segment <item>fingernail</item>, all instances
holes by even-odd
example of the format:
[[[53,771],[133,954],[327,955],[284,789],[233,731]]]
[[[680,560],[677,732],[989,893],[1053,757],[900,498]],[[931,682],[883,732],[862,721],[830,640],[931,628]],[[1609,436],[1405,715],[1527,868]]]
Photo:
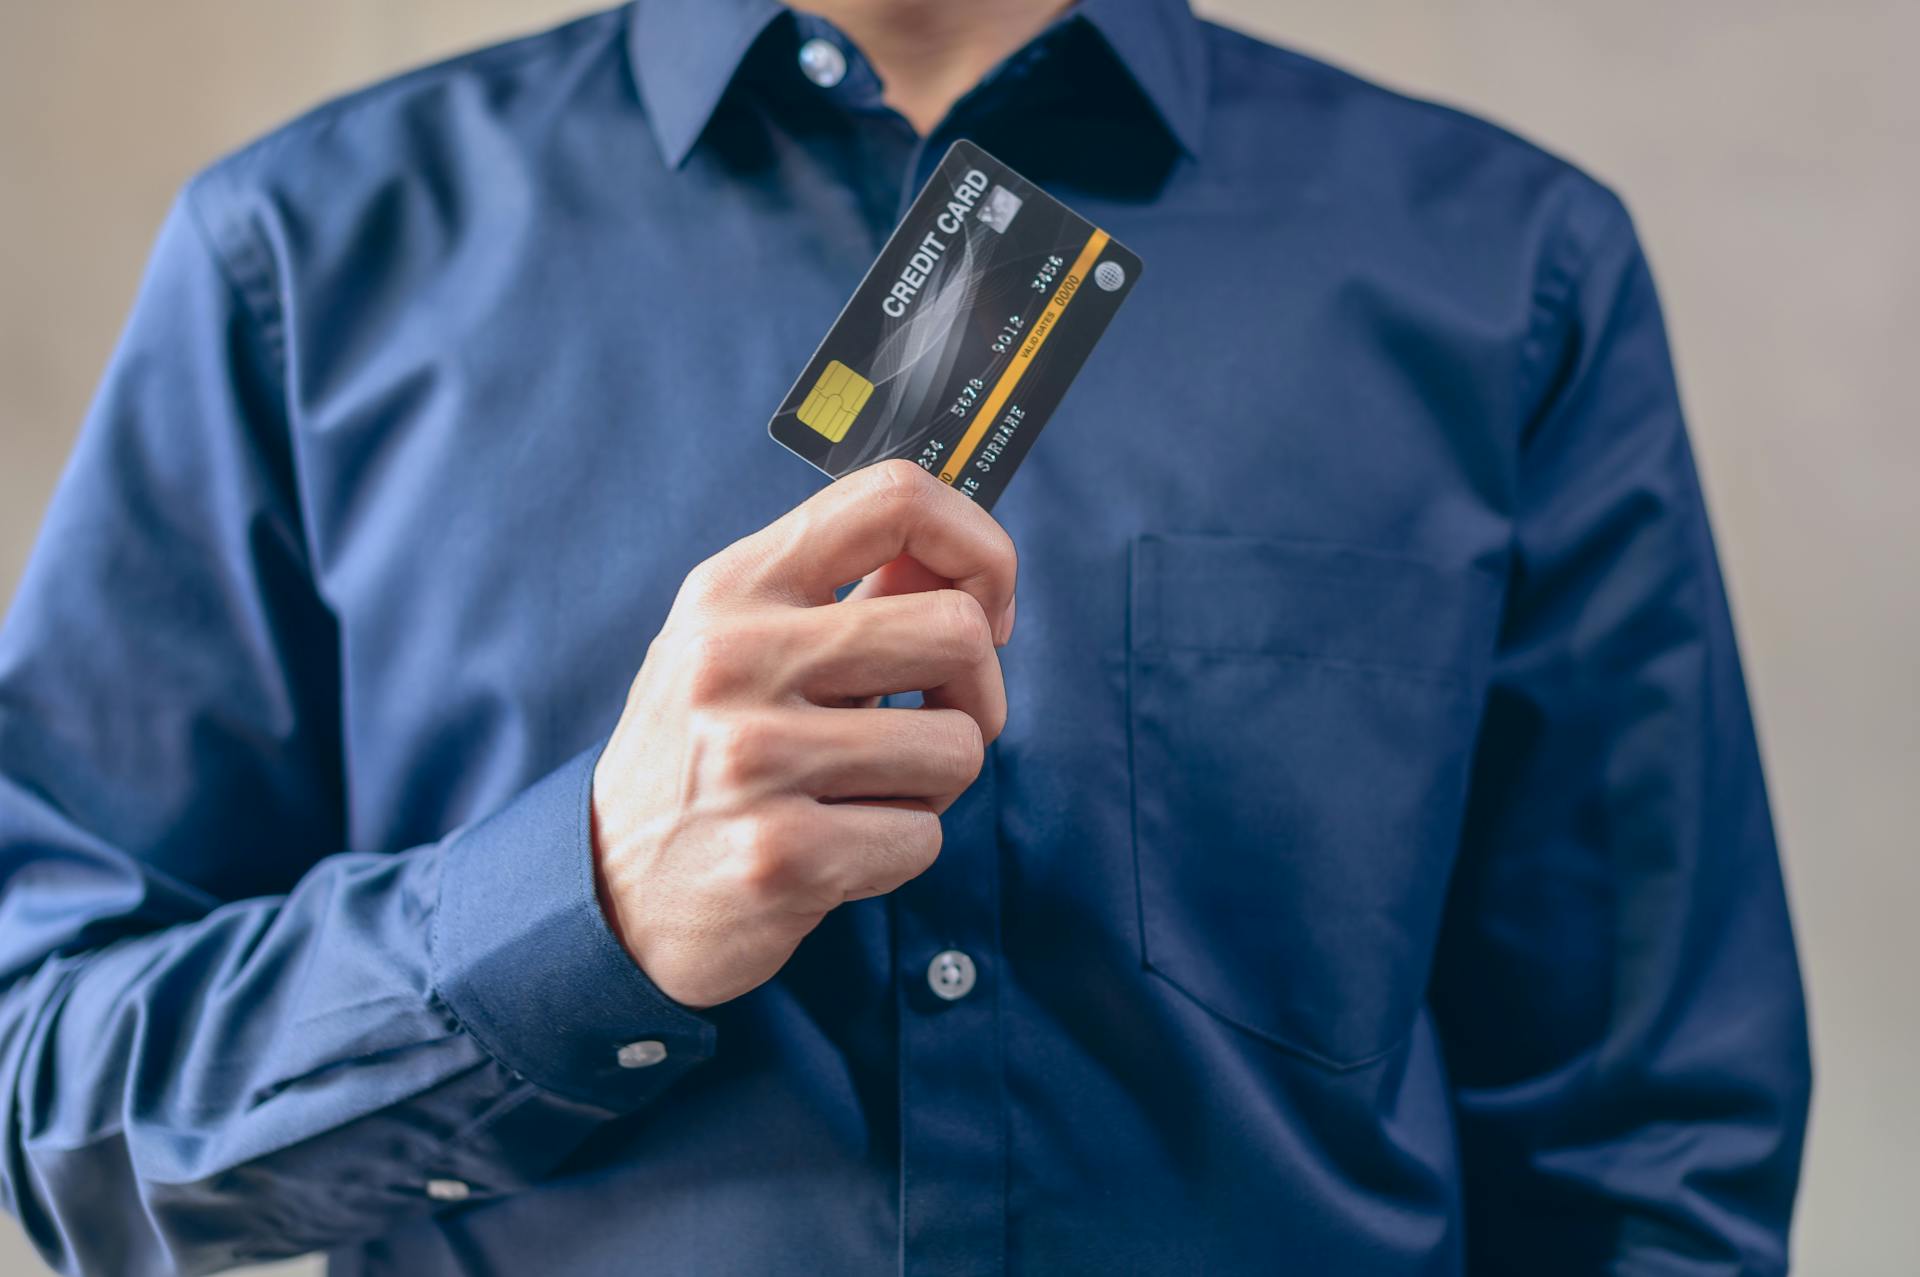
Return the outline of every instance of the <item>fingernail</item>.
[[[1017,606],[1017,594],[1010,597],[1009,602],[1003,614],[996,636],[996,646],[1003,646],[1010,641],[1014,626]]]

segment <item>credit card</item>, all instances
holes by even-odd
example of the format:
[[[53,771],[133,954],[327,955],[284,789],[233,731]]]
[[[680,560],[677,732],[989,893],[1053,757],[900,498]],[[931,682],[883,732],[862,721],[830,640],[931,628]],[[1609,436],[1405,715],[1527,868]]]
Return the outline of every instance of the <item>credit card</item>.
[[[1141,273],[1141,261],[1130,250],[968,140],[952,145],[775,414],[768,429],[773,438],[833,478],[894,457],[910,459],[987,508],[998,498]]]

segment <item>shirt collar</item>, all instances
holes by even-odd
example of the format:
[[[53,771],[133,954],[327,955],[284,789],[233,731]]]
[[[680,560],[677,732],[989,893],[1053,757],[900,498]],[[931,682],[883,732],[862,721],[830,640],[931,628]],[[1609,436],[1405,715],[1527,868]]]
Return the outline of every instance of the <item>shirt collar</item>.
[[[775,0],[634,0],[628,26],[628,50],[641,97],[663,154],[672,167],[679,168],[711,118],[750,48],[786,7]],[[1083,18],[1102,36],[1179,145],[1191,156],[1198,152],[1205,112],[1207,60],[1203,33],[1186,0],[1080,0],[1065,19]]]
[[[1185,0],[1082,0],[1072,11],[1094,27],[1123,64],[1173,137],[1190,157],[1199,153],[1208,93],[1205,33]]]

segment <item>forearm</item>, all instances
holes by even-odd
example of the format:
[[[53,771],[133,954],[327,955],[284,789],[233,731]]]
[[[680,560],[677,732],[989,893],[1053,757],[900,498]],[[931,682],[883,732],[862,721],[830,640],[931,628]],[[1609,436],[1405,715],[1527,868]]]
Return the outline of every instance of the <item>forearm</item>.
[[[376,1235],[454,1201],[513,1190],[539,1177],[600,1123],[644,1104],[711,1049],[706,1024],[655,995],[637,969],[614,970],[589,917],[578,914],[569,868],[503,883],[496,863],[513,854],[558,861],[579,852],[573,810],[588,768],[581,758],[489,820],[450,840],[394,855],[339,855],[322,860],[287,896],[232,903],[195,918],[49,957],[14,982],[0,1001],[0,1118],[6,1137],[0,1185],[42,1255],[65,1272],[125,1274],[211,1271],[239,1262],[301,1253]],[[41,854],[38,902],[80,899],[76,857]],[[577,1007],[558,1006],[540,1024],[501,1024],[496,1013],[524,996],[547,997],[571,983]],[[617,1046],[637,1036],[669,1042],[668,1058],[643,1071],[620,1067]],[[544,937],[507,934],[510,909]],[[131,888],[137,870],[123,861],[120,880]],[[495,991],[511,966],[525,976]]]

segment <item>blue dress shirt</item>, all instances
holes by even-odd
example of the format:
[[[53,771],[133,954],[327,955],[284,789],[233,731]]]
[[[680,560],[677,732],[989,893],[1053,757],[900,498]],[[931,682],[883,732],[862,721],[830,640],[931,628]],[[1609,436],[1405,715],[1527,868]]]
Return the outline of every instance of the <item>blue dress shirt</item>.
[[[1700,1277],[1781,1273],[1810,1083],[1801,992],[1751,723],[1652,284],[1623,207],[1593,179],[1497,129],[1194,19],[1178,0],[1085,0],[917,138],[840,33],[762,0],[649,0],[406,76],[326,106],[197,176],[175,205],[0,642],[0,1191],[46,1257],[72,1272],[184,1273],[325,1247],[339,1274],[1220,1274]],[[593,757],[686,570],[806,498],[822,481],[766,438],[764,422],[933,164],[962,135],[1007,160],[1139,251],[1146,275],[996,511],[1022,552],[1019,629],[1003,656],[1012,718],[922,879],[833,913],[771,984],[699,1015],[663,997],[608,933],[592,891],[587,794]]]

